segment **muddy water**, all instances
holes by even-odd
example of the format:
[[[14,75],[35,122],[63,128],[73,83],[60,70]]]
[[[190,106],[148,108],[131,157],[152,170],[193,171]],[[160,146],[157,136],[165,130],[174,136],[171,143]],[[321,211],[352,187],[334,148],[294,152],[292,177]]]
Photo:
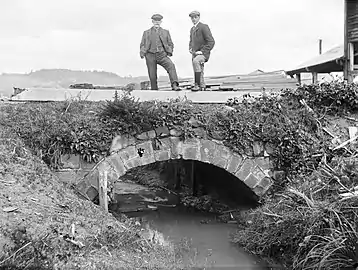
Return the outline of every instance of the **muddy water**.
[[[184,240],[188,241],[197,252],[196,259],[201,265],[221,267],[231,267],[229,269],[266,269],[256,261],[257,260],[229,242],[230,233],[235,232],[236,228],[236,224],[219,223],[216,219],[214,215],[200,212],[195,212],[183,206],[177,206],[178,200],[176,196],[165,191],[154,192],[143,189],[136,194],[117,195],[116,199],[120,202],[121,208],[129,217],[140,217],[149,222],[150,226],[163,234],[165,238],[175,243],[179,243]]]

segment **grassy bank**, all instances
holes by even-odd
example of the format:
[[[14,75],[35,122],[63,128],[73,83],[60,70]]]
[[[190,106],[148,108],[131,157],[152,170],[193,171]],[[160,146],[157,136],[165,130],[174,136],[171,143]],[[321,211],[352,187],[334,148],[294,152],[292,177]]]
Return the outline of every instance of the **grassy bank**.
[[[148,240],[143,233],[139,224],[132,220],[123,217],[121,223],[110,215],[105,214],[99,207],[88,201],[81,200],[70,190],[58,183],[44,162],[34,156],[14,134],[2,126],[0,132],[0,269],[185,269],[195,264],[193,251],[186,245],[177,246],[165,245]]]

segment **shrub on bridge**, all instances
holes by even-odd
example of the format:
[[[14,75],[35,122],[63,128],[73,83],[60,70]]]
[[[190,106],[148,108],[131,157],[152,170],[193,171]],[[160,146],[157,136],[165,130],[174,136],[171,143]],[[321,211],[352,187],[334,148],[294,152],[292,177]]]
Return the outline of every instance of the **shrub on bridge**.
[[[290,89],[286,89],[284,92],[284,97],[294,100],[306,100],[307,104],[316,110],[325,113],[331,114],[354,113],[358,111],[358,85],[355,83],[350,83],[334,81],[330,83],[315,84],[313,85],[305,85],[301,86],[294,90]]]

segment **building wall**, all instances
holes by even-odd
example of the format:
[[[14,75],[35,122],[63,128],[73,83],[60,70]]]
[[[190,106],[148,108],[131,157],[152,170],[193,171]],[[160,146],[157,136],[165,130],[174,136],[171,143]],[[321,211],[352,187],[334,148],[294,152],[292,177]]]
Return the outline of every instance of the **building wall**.
[[[347,2],[347,18],[348,38],[348,42],[358,42],[358,1],[356,0],[346,0]]]

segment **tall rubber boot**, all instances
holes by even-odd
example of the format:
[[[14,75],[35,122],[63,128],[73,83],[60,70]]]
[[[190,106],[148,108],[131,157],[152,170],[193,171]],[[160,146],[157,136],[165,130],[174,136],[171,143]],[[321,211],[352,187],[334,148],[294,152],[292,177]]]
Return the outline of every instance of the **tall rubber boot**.
[[[198,91],[200,90],[200,86],[201,72],[195,72],[194,75],[194,82],[195,84],[193,88],[192,87],[192,91]]]

